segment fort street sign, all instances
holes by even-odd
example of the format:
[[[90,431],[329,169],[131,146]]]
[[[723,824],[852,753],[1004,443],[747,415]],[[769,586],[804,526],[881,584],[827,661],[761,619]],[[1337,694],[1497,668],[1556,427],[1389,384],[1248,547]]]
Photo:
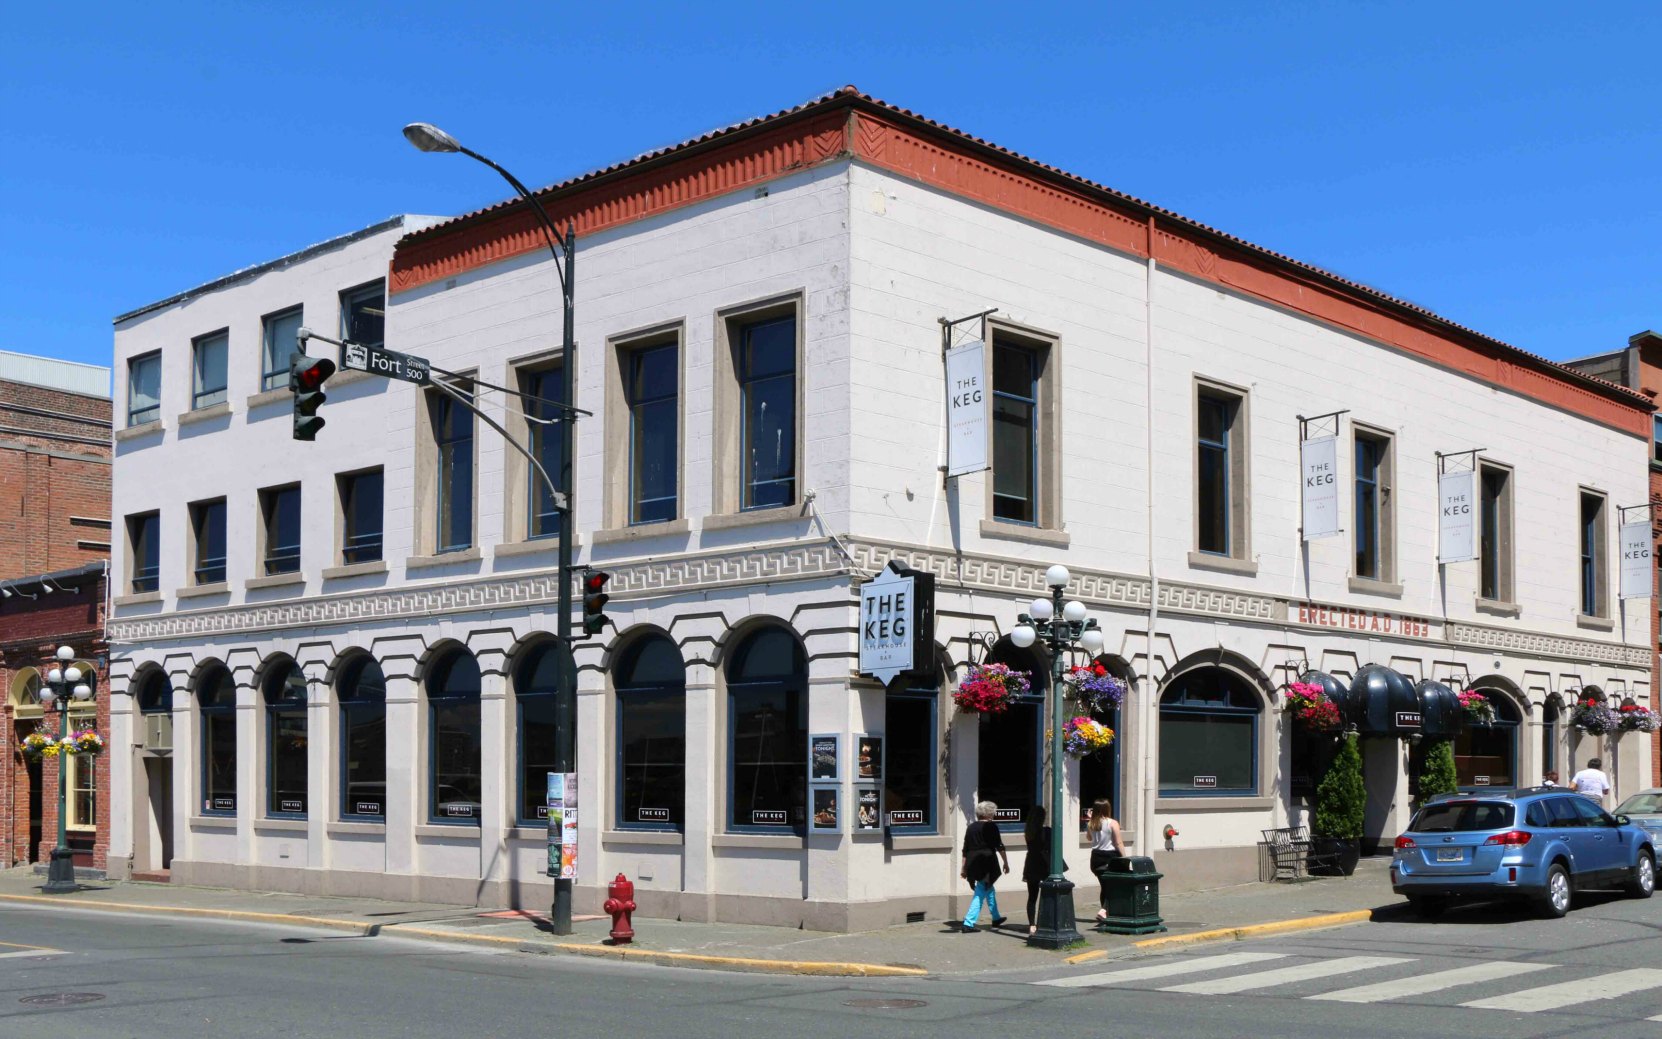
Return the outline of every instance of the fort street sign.
[[[378,347],[346,342],[342,349],[342,367],[349,370],[361,371],[422,385],[428,384],[430,377],[429,364],[426,359]]]

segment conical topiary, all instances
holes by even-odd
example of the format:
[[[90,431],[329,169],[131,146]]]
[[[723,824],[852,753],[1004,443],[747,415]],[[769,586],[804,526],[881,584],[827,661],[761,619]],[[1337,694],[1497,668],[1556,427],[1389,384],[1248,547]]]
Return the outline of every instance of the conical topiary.
[[[1317,801],[1311,828],[1313,836],[1344,840],[1357,840],[1363,835],[1366,795],[1362,771],[1362,763],[1356,734],[1348,734],[1343,737],[1341,746],[1317,788]]]
[[[1437,740],[1427,749],[1418,785],[1418,795],[1422,802],[1438,794],[1454,793],[1458,791],[1458,782],[1452,743],[1448,740]]]

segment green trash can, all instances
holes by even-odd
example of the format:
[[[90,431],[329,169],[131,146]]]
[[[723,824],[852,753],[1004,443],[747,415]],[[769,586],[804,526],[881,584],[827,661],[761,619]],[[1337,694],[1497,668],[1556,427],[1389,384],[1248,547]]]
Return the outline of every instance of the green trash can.
[[[1159,884],[1162,874],[1156,871],[1153,860],[1148,857],[1113,857],[1099,875],[1104,889],[1106,917],[1097,928],[1101,932],[1128,935],[1140,935],[1166,931],[1159,910]]]

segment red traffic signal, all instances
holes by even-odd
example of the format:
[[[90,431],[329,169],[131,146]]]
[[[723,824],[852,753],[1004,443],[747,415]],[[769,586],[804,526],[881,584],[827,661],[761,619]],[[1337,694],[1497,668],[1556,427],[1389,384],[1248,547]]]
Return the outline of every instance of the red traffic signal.
[[[583,631],[590,635],[601,633],[607,620],[603,610],[610,597],[603,592],[611,577],[609,572],[587,569],[583,573],[582,583],[583,595]]]
[[[325,420],[316,413],[327,397],[322,391],[325,382],[337,370],[334,362],[324,358],[313,358],[302,352],[293,352],[290,356],[290,374],[289,387],[293,400],[293,439],[313,442],[317,433],[325,424]]]
[[[317,359],[295,375],[301,392],[313,392],[320,388],[323,384],[336,370],[336,364],[326,359]]]

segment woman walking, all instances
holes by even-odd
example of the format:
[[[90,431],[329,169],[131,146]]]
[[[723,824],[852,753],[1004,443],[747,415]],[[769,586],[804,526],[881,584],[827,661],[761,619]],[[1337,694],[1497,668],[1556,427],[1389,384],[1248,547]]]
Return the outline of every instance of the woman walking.
[[[1032,808],[1025,825],[1026,852],[1022,874],[1027,890],[1026,910],[1030,936],[1036,932],[1036,907],[1040,891],[1040,883],[1050,875],[1051,863],[1050,853],[1052,838],[1051,828],[1045,824],[1047,816],[1046,809],[1041,805]]]
[[[983,905],[989,910],[994,928],[1001,926],[1006,920],[999,912],[994,885],[1001,872],[999,863],[1002,859],[1002,873],[1009,873],[1008,857],[999,829],[993,819],[998,807],[991,801],[981,801],[976,806],[976,821],[966,829],[962,849],[962,862],[960,876],[972,884],[974,893],[970,905],[962,923],[962,933],[973,934]]]
[[[1087,829],[1091,840],[1090,870],[1098,877],[1101,887],[1099,897],[1102,907],[1096,914],[1096,919],[1099,923],[1106,919],[1106,880],[1102,878],[1111,857],[1124,856],[1125,852],[1118,823],[1113,817],[1111,802],[1107,799],[1099,799],[1092,805]]]

